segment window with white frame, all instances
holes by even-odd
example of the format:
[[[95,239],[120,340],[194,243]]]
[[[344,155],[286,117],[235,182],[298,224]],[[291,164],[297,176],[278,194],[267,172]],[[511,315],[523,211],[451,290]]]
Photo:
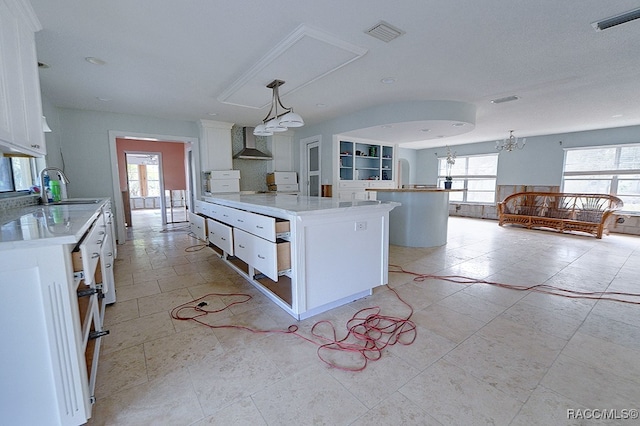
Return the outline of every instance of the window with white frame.
[[[573,193],[596,193],[616,195],[623,200],[624,204],[623,210],[627,212],[640,213],[640,143],[627,145],[572,149],[565,150],[563,182],[563,191]]]
[[[24,191],[29,191],[35,181],[35,164],[33,158],[23,157],[4,157],[0,156],[0,193],[16,193]]]
[[[487,155],[457,156],[454,164],[451,169],[452,185],[452,189],[463,189],[466,191],[454,191],[449,194],[449,202],[456,202],[483,203],[495,203],[497,174],[498,154],[485,154]],[[438,159],[439,164],[438,179],[438,186],[443,188],[447,170],[446,156]]]

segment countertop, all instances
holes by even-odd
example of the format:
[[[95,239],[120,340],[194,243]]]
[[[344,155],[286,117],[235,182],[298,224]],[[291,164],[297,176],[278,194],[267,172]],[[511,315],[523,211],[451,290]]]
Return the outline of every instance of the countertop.
[[[28,247],[40,247],[47,245],[74,244],[78,242],[99,214],[102,206],[107,202],[109,198],[100,198],[98,202],[83,204],[57,205],[53,204],[45,205],[35,205],[0,211],[0,251]]]
[[[299,195],[270,193],[244,194],[233,193],[235,194],[217,194],[214,196],[207,196],[203,197],[204,201],[213,202],[231,207],[241,208],[245,205],[259,212],[263,212],[267,214],[277,211],[286,213],[290,215],[297,216],[335,212],[344,209],[354,209],[377,208],[390,210],[396,206],[401,205],[399,203],[370,200],[354,200],[350,201],[340,200],[336,198],[322,197],[312,197]]]
[[[432,187],[423,187],[425,188],[420,187],[420,188],[381,188],[376,189],[372,188],[370,189],[366,189],[367,191],[386,192],[460,192],[465,190],[463,189],[448,189]]]

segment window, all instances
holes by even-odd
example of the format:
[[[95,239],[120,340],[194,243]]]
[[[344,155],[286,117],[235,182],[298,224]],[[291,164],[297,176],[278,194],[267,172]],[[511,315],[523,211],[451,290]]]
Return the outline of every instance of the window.
[[[450,202],[491,203],[495,203],[497,172],[498,154],[490,154],[488,155],[466,156],[458,156],[451,170],[451,177],[453,178],[452,189],[464,189],[467,191],[455,192],[451,192],[449,198]],[[443,188],[443,184],[446,174],[446,157],[439,158],[438,186]]]
[[[159,166],[155,165],[133,164],[127,164],[129,186],[130,196],[137,197],[156,197],[160,195]]]
[[[563,191],[575,193],[598,193],[616,195],[624,201],[624,211],[640,213],[640,145],[626,145],[624,146],[616,146],[576,149],[569,149],[565,151],[565,157],[563,181]]]
[[[0,193],[4,193],[26,191],[30,190],[31,186],[33,185],[34,179],[35,164],[33,158],[23,157],[0,157]]]

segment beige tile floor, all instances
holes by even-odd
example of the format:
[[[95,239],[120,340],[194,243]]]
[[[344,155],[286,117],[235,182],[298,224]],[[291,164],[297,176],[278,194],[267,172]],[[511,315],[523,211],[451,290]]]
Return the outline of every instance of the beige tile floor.
[[[590,420],[567,417],[570,409],[577,417],[603,414],[582,409],[615,409],[614,415],[625,416],[625,409],[640,409],[640,306],[615,302],[571,299],[527,291],[517,291],[483,284],[463,285],[440,280],[414,282],[411,275],[390,273],[390,285],[412,304],[418,332],[416,341],[411,345],[386,348],[381,359],[357,374],[330,368],[318,359],[315,346],[293,336],[281,334],[254,334],[237,330],[217,329],[170,319],[171,308],[209,293],[245,292],[254,296],[250,303],[233,307],[210,322],[245,325],[260,329],[284,329],[295,321],[226,266],[210,249],[184,251],[198,242],[189,236],[184,224],[172,225],[164,233],[156,212],[136,213],[129,240],[118,248],[116,276],[118,302],[106,309],[105,323],[111,334],[104,338],[97,379],[96,402],[90,425],[448,425],[494,424],[499,425],[638,424],[636,419]],[[546,283],[578,290],[640,292],[640,238],[617,235],[596,238],[498,226],[495,221],[450,218],[448,245],[433,249],[413,249],[391,246],[390,263],[421,273],[461,275],[498,282],[523,285]],[[329,319],[342,326],[360,308],[379,305],[386,314],[403,316],[408,312],[385,286],[371,296],[298,323],[304,334],[319,319]]]

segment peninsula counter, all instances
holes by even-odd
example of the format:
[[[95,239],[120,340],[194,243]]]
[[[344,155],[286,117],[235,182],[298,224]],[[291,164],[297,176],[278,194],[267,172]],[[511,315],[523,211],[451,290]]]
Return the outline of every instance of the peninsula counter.
[[[426,187],[426,188],[377,189],[377,199],[381,201],[401,203],[399,207],[390,212],[389,221],[389,240],[391,244],[408,247],[435,247],[444,245],[447,241],[449,196],[450,190]]]
[[[195,208],[197,215],[192,214],[191,221],[196,233],[200,231],[198,227],[205,227],[208,242],[228,264],[274,302],[297,319],[303,319],[371,294],[373,287],[388,284],[389,214],[399,203],[363,200],[345,201],[337,199],[271,193],[267,194],[223,194],[197,201]]]

